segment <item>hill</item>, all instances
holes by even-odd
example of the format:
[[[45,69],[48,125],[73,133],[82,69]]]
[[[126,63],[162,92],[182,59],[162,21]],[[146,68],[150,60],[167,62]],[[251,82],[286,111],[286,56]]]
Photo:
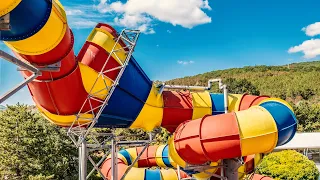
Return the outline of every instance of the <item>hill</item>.
[[[208,80],[214,78],[221,78],[225,80],[231,78],[237,80],[241,80],[246,79],[255,86],[261,95],[268,95],[288,100],[288,101],[297,102],[302,99],[313,101],[320,99],[320,61],[309,62],[295,63],[287,65],[279,66],[248,66],[241,68],[234,68],[222,70],[218,70],[192,76],[185,77],[171,80],[167,82],[167,84],[184,85],[201,85],[205,86]]]

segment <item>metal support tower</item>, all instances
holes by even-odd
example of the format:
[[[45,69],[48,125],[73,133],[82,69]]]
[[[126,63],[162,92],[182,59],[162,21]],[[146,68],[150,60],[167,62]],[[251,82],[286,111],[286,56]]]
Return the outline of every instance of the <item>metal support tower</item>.
[[[94,127],[98,120],[103,110],[108,104],[108,102],[112,95],[115,89],[118,85],[121,78],[130,60],[138,39],[140,34],[140,30],[130,30],[124,29],[118,36],[115,41],[116,41],[109,55],[101,69],[86,99],[72,124],[68,130],[68,134],[71,139],[79,149],[79,179],[82,180],[89,178],[92,173],[96,170],[103,176],[100,171],[99,167],[103,161],[103,160],[97,164],[92,161],[91,157],[87,154],[85,149],[89,150],[100,150],[108,148],[111,148],[112,160],[112,175],[113,179],[117,179],[117,170],[116,166],[117,160],[117,146],[122,143],[117,141],[117,137],[113,133],[111,134],[98,133],[94,131]],[[106,70],[105,69],[106,66],[111,57],[114,57],[117,61],[121,63],[118,67]],[[117,77],[114,81],[103,74],[116,70],[120,70],[120,71]],[[101,92],[106,90],[108,93],[105,99],[103,100],[93,97]],[[96,88],[98,80],[102,78],[106,86],[101,89],[94,91]],[[87,175],[86,167],[87,159],[89,160],[94,167],[94,169]],[[122,60],[118,57],[117,53],[119,50],[126,53],[125,61],[121,64]],[[88,111],[83,113],[83,108],[86,104],[93,108]],[[97,107],[92,107],[91,101],[96,101],[102,103]],[[79,118],[88,120],[90,122],[83,124],[79,124]],[[125,47],[118,48],[117,44],[122,41],[125,45]],[[90,118],[84,118],[82,114],[90,114],[93,116]],[[111,86],[107,85],[106,78],[113,82]],[[98,141],[98,137],[105,139],[102,143]],[[94,141],[90,144],[91,145],[87,144],[88,140]],[[105,140],[111,141],[111,144],[107,144]]]
[[[124,29],[117,38],[115,43],[110,53],[96,79],[87,97],[75,119],[69,129],[68,134],[71,139],[76,145],[76,146],[80,146],[81,144],[92,131],[92,127],[93,128],[97,122],[103,110],[108,104],[108,102],[113,93],[115,89],[118,85],[124,71],[129,62],[135,47],[141,31],[135,30],[130,30]],[[124,62],[117,67],[112,69],[104,70],[109,60],[112,56],[115,57],[118,62],[122,62],[117,55],[117,51],[122,51],[126,52],[126,57]],[[120,70],[119,74],[115,80],[109,79],[113,84],[110,86],[108,86],[106,80],[107,76],[104,76],[104,73],[110,72],[116,70]],[[104,82],[105,86],[104,88],[94,92],[94,90],[97,85],[97,83],[100,78],[102,78]],[[105,100],[101,100],[93,96],[100,93],[105,90],[109,92],[108,93]],[[87,104],[92,107],[89,111],[83,113],[83,107]],[[97,101],[102,104],[97,107],[93,108],[91,102],[92,101]],[[81,118],[89,120],[89,122],[84,124],[80,124],[78,120]],[[117,48],[117,44],[122,41],[125,43],[126,47]],[[85,114],[91,114],[93,118],[83,118],[82,115]],[[97,113],[94,112],[97,111]]]

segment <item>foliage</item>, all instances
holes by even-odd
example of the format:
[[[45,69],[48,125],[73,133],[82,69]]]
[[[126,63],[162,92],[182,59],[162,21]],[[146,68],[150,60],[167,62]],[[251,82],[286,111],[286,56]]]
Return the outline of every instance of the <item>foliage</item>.
[[[260,91],[258,90],[257,89],[251,82],[246,79],[238,79],[232,78],[228,78],[224,80],[224,82],[227,86],[230,93],[238,94],[242,94],[247,93],[253,95],[260,95]]]
[[[298,152],[291,150],[284,151],[272,153],[266,156],[258,167],[256,171],[261,174],[277,179],[281,179],[294,180],[298,179],[301,180],[316,180],[319,176],[319,172],[314,162],[309,159]]]
[[[288,66],[249,66],[241,68],[234,68],[223,70],[218,70],[205,73],[193,76],[175,79],[166,82],[167,84],[182,85],[197,85],[206,86],[208,79],[218,78],[222,78],[228,85],[228,79],[231,78],[238,80],[242,80],[245,79],[249,82],[263,95],[268,95],[285,99],[290,100],[294,102],[298,101],[302,99],[307,100],[320,96],[320,81],[317,80],[320,79],[320,61],[313,61],[315,62],[310,62],[291,64]]]
[[[319,119],[320,115],[320,106],[317,104],[310,103],[310,102],[303,101],[294,106],[294,110],[297,118],[298,120],[298,130],[304,132],[319,132],[320,130],[320,123]]]
[[[77,152],[69,140],[64,129],[55,126],[51,124],[43,118],[35,111],[31,109],[27,106],[18,104],[17,106],[10,106],[4,111],[0,115],[0,179],[76,179],[77,175]]]

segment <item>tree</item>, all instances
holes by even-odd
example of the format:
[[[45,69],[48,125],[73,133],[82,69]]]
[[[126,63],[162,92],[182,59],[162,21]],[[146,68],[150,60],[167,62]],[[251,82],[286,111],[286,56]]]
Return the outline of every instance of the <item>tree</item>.
[[[28,106],[19,104],[15,106],[8,106],[7,110],[0,113],[0,179],[77,179],[77,152],[72,143],[66,135],[66,130],[51,124],[40,115],[37,110],[32,109]]]
[[[253,95],[260,95],[260,93],[258,89],[249,81],[246,79],[242,79],[238,80],[234,78],[228,78],[223,81],[226,85],[227,84],[228,91],[231,93],[238,94],[242,94],[247,93]]]
[[[256,173],[265,175],[273,178],[277,180],[281,179],[294,180],[316,180],[319,176],[319,172],[314,162],[310,160],[306,157],[299,153],[293,150],[286,150],[284,151],[271,153],[265,157],[257,168]]]
[[[294,106],[294,110],[297,118],[298,120],[298,130],[302,132],[316,132],[320,131],[320,124],[319,120],[320,116],[320,106],[317,104],[309,103],[305,101],[301,101],[301,102]]]

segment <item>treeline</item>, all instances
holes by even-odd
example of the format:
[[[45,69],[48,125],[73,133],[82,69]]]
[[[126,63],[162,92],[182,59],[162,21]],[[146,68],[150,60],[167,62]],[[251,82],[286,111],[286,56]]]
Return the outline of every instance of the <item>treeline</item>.
[[[213,71],[193,76],[175,79],[166,82],[167,84],[184,85],[207,85],[207,80],[214,78],[220,78],[224,79],[232,78],[238,80],[244,79],[252,83],[257,89],[261,95],[268,95],[281,98],[295,103],[301,100],[315,100],[314,102],[318,101],[320,93],[320,61],[314,61],[316,62],[297,63],[284,66],[252,66],[240,68],[234,68],[230,69]]]
[[[247,93],[255,95],[267,95],[283,99],[289,102],[294,108],[298,121],[299,121],[298,130],[302,132],[315,132],[320,131],[320,80],[320,61],[315,61],[313,62],[308,62],[292,64],[284,66],[253,66],[240,68],[236,68],[224,70],[219,70],[193,76],[170,80],[165,84],[180,85],[195,85],[206,86],[209,79],[218,78],[222,78],[224,83],[228,85],[228,91],[231,93],[235,93],[239,94],[243,93]],[[212,91],[217,92],[219,91],[217,87],[214,87]]]

